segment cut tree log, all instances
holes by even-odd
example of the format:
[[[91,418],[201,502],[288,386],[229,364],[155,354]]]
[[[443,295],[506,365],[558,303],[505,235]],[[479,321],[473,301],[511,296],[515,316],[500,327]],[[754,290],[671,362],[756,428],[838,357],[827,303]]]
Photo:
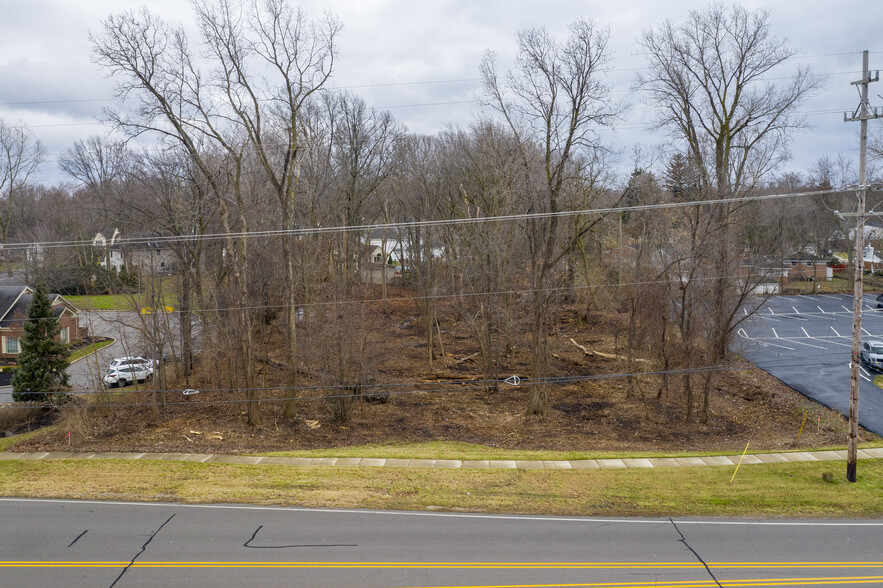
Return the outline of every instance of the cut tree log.
[[[611,354],[594,350],[590,350],[579,344],[572,338],[569,340],[586,355],[609,360],[618,360],[627,361],[630,359],[624,355]],[[633,361],[644,363],[650,363],[649,360],[641,358],[633,358]]]

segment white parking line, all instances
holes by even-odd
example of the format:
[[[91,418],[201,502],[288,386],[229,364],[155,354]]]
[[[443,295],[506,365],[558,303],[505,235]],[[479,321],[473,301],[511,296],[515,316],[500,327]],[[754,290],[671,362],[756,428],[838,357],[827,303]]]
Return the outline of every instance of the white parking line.
[[[796,314],[800,314],[800,311],[797,310],[796,307],[792,306],[792,308],[795,312]]]
[[[870,376],[869,372],[868,372],[861,366],[859,366],[860,372],[865,375],[868,376]]]
[[[843,337],[835,330],[833,326],[830,326],[831,330],[834,332],[837,337]]]
[[[819,309],[822,314],[826,314],[824,310],[821,307],[817,305],[818,310]]]
[[[771,343],[750,337],[744,329],[739,329],[737,332],[739,335],[753,342],[758,343],[762,345],[775,347],[792,351],[796,351],[796,349],[782,345]]]
[[[785,338],[782,340],[792,343],[807,346],[818,349],[825,350],[829,349],[826,347],[811,344],[796,340],[795,338]]]
[[[842,305],[841,306],[846,312],[851,313],[852,311],[852,310]]]
[[[827,344],[830,345],[837,345],[848,348],[852,348],[850,343],[845,343],[828,339],[821,339],[815,338],[818,340],[822,341]]]
[[[861,328],[861,331],[865,334],[870,337],[873,335],[863,328]]]
[[[777,339],[780,338],[775,329],[771,327],[771,329],[774,335]]]

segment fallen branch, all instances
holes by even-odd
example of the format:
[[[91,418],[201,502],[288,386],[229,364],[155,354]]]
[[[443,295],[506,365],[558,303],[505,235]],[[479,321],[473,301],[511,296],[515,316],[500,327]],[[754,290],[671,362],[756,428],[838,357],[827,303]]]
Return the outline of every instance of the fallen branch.
[[[589,350],[575,341],[571,337],[570,341],[577,347],[582,350],[585,355],[590,356],[598,357],[603,359],[629,361],[629,358],[623,355],[611,354],[593,350]],[[644,363],[650,363],[650,361],[642,358],[633,358],[632,361]]]
[[[475,353],[454,362],[454,365],[456,365],[470,360],[474,358],[479,355],[480,351]]]
[[[584,365],[580,361],[560,356],[558,354],[552,353],[551,352],[551,356],[562,361],[565,361],[574,365],[580,366]]]
[[[438,374],[428,378],[420,379],[421,383],[432,383],[441,381],[446,380],[454,380],[468,382],[474,381],[480,379],[476,377],[464,377],[460,375],[452,375]]]

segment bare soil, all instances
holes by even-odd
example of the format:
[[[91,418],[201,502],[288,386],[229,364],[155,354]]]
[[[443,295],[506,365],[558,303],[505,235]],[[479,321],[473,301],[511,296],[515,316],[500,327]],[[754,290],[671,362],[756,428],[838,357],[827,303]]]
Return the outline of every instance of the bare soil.
[[[247,425],[243,392],[212,391],[205,374],[218,372],[214,361],[203,357],[189,386],[201,393],[183,396],[184,382],[176,382],[177,391],[167,393],[167,406],[154,410],[151,391],[134,392],[113,398],[111,406],[70,407],[63,409],[63,426],[16,446],[13,451],[53,450],[235,453],[323,448],[436,440],[464,442],[501,448],[570,451],[741,451],[750,440],[752,450],[843,445],[848,430],[844,417],[804,397],[738,357],[731,358],[730,370],[717,372],[708,422],[687,421],[681,376],[672,376],[663,397],[656,399],[661,381],[659,374],[634,377],[635,391],[630,395],[626,377],[598,377],[625,373],[630,366],[622,359],[586,355],[570,339],[590,350],[621,356],[624,315],[596,312],[580,320],[575,308],[563,308],[559,329],[550,337],[551,369],[554,375],[570,378],[549,387],[546,416],[526,416],[527,386],[502,384],[494,390],[482,383],[476,345],[465,326],[449,315],[440,317],[444,352],[429,368],[421,320],[413,302],[394,298],[386,315],[377,304],[370,311],[377,328],[370,344],[378,350],[372,372],[381,392],[389,394],[385,402],[357,402],[348,422],[333,421],[323,395],[333,391],[319,388],[300,390],[297,418],[282,417],[282,391],[272,389],[283,380],[279,364],[268,357],[260,362],[262,425]],[[528,375],[527,353],[517,351],[502,368],[502,377]],[[301,386],[319,385],[319,379],[308,366],[301,366]],[[659,368],[649,359],[636,365],[645,373]],[[697,397],[701,389],[701,376],[694,376]],[[862,441],[877,438],[862,431]]]

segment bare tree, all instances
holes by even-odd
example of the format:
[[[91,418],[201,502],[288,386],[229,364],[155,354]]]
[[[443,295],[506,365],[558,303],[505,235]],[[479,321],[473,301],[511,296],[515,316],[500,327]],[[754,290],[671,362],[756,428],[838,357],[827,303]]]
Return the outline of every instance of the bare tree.
[[[352,94],[344,92],[327,97],[328,119],[331,123],[331,164],[335,179],[330,212],[339,226],[352,227],[367,224],[382,207],[370,205],[379,188],[392,172],[397,151],[404,135],[404,128],[386,111],[377,111],[368,107],[364,100]],[[351,230],[343,235],[338,257],[350,281],[355,279],[355,268],[361,266],[361,256],[364,236]]]
[[[541,215],[528,220],[526,235],[529,252],[529,287],[532,294],[532,332],[530,377],[535,381],[530,387],[527,409],[528,414],[544,415],[546,408],[546,386],[538,382],[547,372],[547,342],[554,296],[549,286],[558,265],[575,242],[574,237],[563,243],[558,213],[588,198],[581,184],[583,168],[593,152],[602,149],[597,130],[612,124],[623,108],[609,98],[609,89],[600,79],[609,63],[608,32],[598,29],[590,20],[580,19],[570,24],[570,37],[560,44],[541,28],[525,30],[518,34],[518,55],[513,70],[501,79],[492,53],[488,52],[481,65],[481,75],[488,104],[500,114],[517,138],[526,188],[530,194],[529,212]]]
[[[795,53],[769,32],[769,11],[751,12],[740,6],[713,5],[704,11],[691,11],[686,21],[679,26],[668,21],[643,33],[640,42],[648,54],[649,72],[638,75],[638,86],[646,90],[658,109],[657,127],[669,129],[677,140],[682,142],[699,176],[702,195],[707,198],[726,199],[746,194],[759,185],[762,179],[788,157],[787,142],[790,133],[804,125],[798,109],[801,102],[820,85],[820,80],[807,68],[799,67],[789,82],[782,84],[765,81],[765,76]],[[738,319],[737,312],[748,293],[743,282],[732,278],[738,253],[731,238],[731,224],[738,207],[723,202],[709,207],[719,238],[715,245],[713,321],[710,334],[709,362],[718,362],[725,356],[730,336]],[[712,385],[712,372],[707,372],[702,417],[708,419],[708,395]]]
[[[226,0],[199,0],[194,3],[203,37],[216,67],[214,77],[215,84],[226,97],[227,105],[248,138],[249,144],[278,202],[281,230],[293,230],[296,225],[296,201],[304,139],[300,113],[308,100],[325,85],[331,74],[337,53],[336,38],[341,28],[339,21],[329,13],[320,21],[309,21],[300,9],[292,9],[285,0],[252,1],[243,12],[240,4]],[[282,239],[282,254],[285,271],[283,298],[287,304],[285,361],[287,370],[285,416],[293,417],[296,413],[294,390],[297,382],[296,353],[296,279],[291,237]]]
[[[0,119],[0,196],[3,200],[3,208],[0,214],[0,243],[6,263],[7,276],[12,277],[12,261],[8,248],[8,239],[16,195],[27,183],[30,177],[45,160],[46,151],[42,143],[22,124],[13,126]]]
[[[242,236],[249,231],[248,214],[249,204],[243,191],[243,176],[247,141],[224,112],[224,104],[204,86],[202,75],[196,66],[184,30],[170,28],[146,9],[108,16],[103,22],[103,34],[91,37],[94,60],[117,80],[117,95],[122,98],[135,98],[133,108],[126,112],[107,111],[108,118],[121,130],[132,136],[150,134],[187,153],[200,180],[204,182],[220,209],[219,217],[225,237],[223,262],[228,271],[223,273],[236,289],[238,301],[234,306],[241,309],[228,323],[240,335],[233,339],[239,352],[242,387],[245,391],[249,424],[260,424],[261,418],[256,389],[253,356],[255,313],[249,309],[248,240]]]
[[[479,357],[487,388],[493,392],[497,389],[504,357],[514,352],[516,345],[516,296],[512,291],[519,286],[520,273],[517,269],[523,261],[519,247],[524,241],[518,225],[496,222],[477,222],[450,226],[447,250],[457,251],[457,256],[448,258],[449,275],[452,290],[460,295],[451,298],[459,316],[469,327],[478,346]],[[453,201],[445,205],[460,218],[475,219],[509,215],[525,208],[523,200],[526,194],[516,140],[509,128],[483,119],[466,131],[443,133],[441,138],[447,162],[447,182],[452,185],[445,195]]]
[[[125,173],[129,163],[129,155],[125,143],[121,141],[116,141],[94,134],[85,140],[78,140],[59,157],[58,164],[61,170],[88,187],[105,191],[114,184],[124,179]]]

